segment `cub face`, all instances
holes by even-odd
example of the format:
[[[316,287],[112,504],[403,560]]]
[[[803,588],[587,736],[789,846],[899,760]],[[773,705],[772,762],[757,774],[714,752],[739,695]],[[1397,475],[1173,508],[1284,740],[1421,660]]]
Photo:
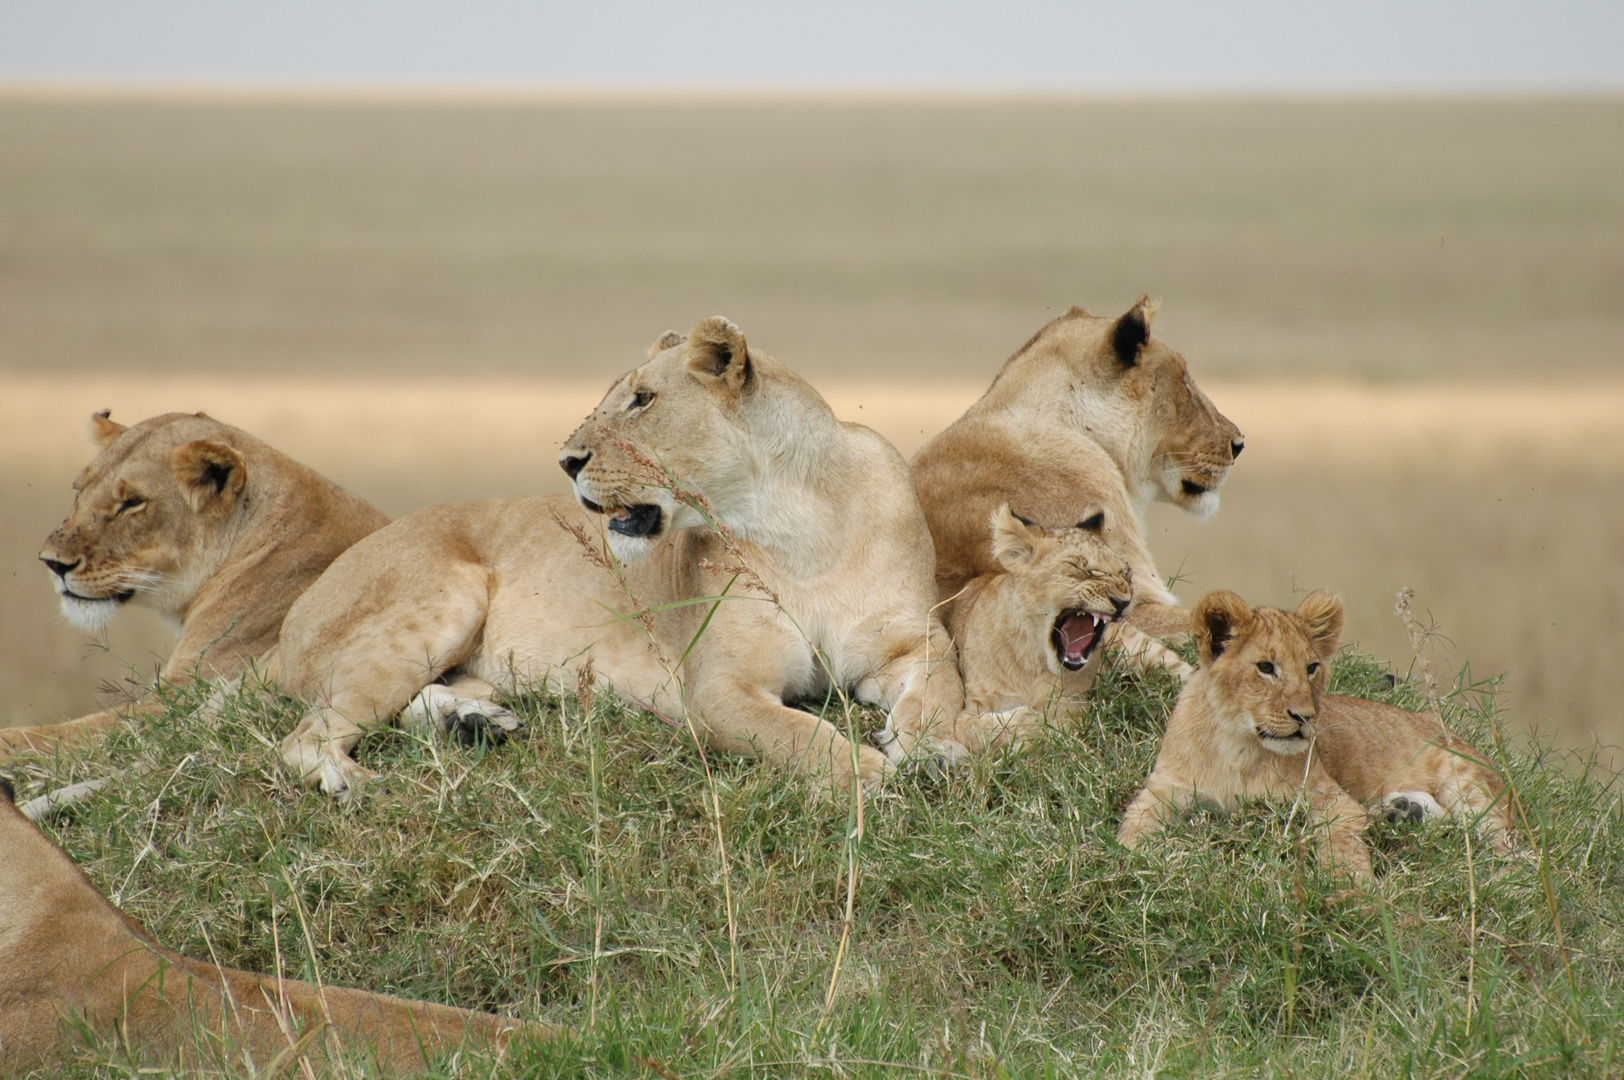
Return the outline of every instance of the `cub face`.
[[[1327,682],[1330,659],[1335,652],[1343,622],[1342,602],[1329,592],[1310,593],[1293,613],[1266,607],[1252,608],[1233,592],[1221,591],[1205,595],[1192,612],[1193,631],[1212,709],[1236,741],[1253,743],[1265,750],[1284,755],[1303,754],[1314,734],[1320,701]]]
[[[65,616],[77,627],[92,632],[101,628],[123,604],[136,600],[170,614],[184,608],[208,571],[202,566],[214,540],[225,531],[247,483],[246,465],[238,451],[221,440],[184,437],[221,427],[203,416],[160,416],[127,430],[103,412],[92,415],[91,434],[102,450],[74,481],[75,499],[70,515],[46,540],[39,557],[49,570]]]
[[[1004,589],[1013,590],[1017,609],[1030,617],[1029,638],[1045,642],[1044,663],[1055,676],[1083,669],[1098,647],[1109,624],[1127,613],[1132,602],[1131,568],[1103,541],[1104,511],[1093,506],[1075,527],[1056,529],[1041,527],[1013,513],[1007,503],[995,510],[991,518],[995,557],[1009,574]]]
[[[729,477],[748,476],[740,408],[759,386],[746,341],[738,328],[722,317],[702,319],[686,336],[668,331],[649,348],[650,360],[616,381],[598,407],[567,440],[559,460],[583,508],[608,515],[609,543],[619,559],[631,561],[650,551],[667,530],[704,526],[704,515],[672,494],[673,482],[713,503],[727,501]]]

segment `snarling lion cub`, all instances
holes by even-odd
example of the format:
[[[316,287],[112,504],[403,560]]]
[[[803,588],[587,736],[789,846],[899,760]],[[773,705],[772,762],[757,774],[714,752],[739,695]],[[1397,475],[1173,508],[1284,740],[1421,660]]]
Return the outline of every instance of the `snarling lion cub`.
[[[65,616],[82,630],[97,631],[126,603],[154,608],[180,625],[180,638],[159,676],[161,683],[179,687],[194,678],[232,678],[273,649],[283,617],[294,600],[346,547],[388,522],[386,517],[364,501],[242,431],[201,414],[164,413],[126,429],[103,411],[91,417],[91,434],[101,450],[76,480],[73,512],[48,539],[39,557],[50,570]],[[125,716],[142,716],[148,703],[141,703],[48,726],[0,729],[0,761],[27,749],[49,751],[66,742],[96,737]]]
[[[188,1067],[242,1069],[246,1052],[252,1074],[278,1061],[293,1066],[306,1057],[324,1072],[332,1054],[370,1055],[387,1074],[412,1073],[462,1046],[497,1046],[521,1029],[540,1036],[546,1030],[483,1013],[231,969],[184,957],[162,947],[106,899],[60,849],[14,807],[9,782],[0,779],[0,969],[6,973],[0,996],[0,1063],[9,1075],[70,1060],[87,1029],[99,1039],[123,1044],[138,1059]]]
[[[1003,569],[974,579],[949,606],[945,621],[957,647],[966,695],[966,711],[956,730],[957,738],[973,751],[1020,743],[1052,707],[1075,704],[1085,697],[1097,675],[1102,644],[1109,631],[1129,636],[1118,643],[1152,654],[1150,658],[1187,675],[1189,667],[1161,643],[1118,622],[1133,604],[1132,569],[1104,542],[1105,512],[1093,507],[1075,527],[1051,529],[1031,523],[1003,504],[990,516],[992,551]]]
[[[934,613],[934,553],[904,460],[883,438],[861,425],[840,422],[813,388],[778,362],[750,348],[736,325],[712,318],[656,341],[649,360],[620,379],[565,446],[561,460],[580,505],[560,499],[516,499],[434,508],[402,519],[352,548],[292,607],[281,635],[282,683],[314,706],[282,746],[294,774],[330,793],[343,793],[367,774],[349,755],[362,733],[406,710],[408,720],[450,729],[515,721],[493,701],[495,694],[542,682],[571,689],[586,666],[627,700],[673,716],[686,715],[711,746],[792,765],[830,785],[875,784],[888,767],[885,753],[851,742],[833,725],[784,701],[849,686],[858,699],[890,710],[885,742],[898,759],[917,750],[951,758],[965,751],[947,737],[964,704],[950,640]]]
[[[1198,801],[1230,811],[1241,798],[1303,797],[1312,814],[1325,826],[1324,849],[1331,863],[1368,880],[1371,862],[1362,835],[1368,819],[1363,802],[1401,813],[1429,807],[1478,818],[1502,852],[1511,846],[1511,819],[1500,776],[1473,747],[1443,727],[1437,717],[1355,698],[1323,694],[1343,621],[1342,604],[1331,593],[1310,593],[1293,613],[1266,607],[1251,608],[1236,594],[1219,590],[1201,599],[1192,616],[1201,668],[1181,694],[1150,777],[1127,808],[1118,838],[1128,847]]]
[[[1143,299],[1119,319],[1098,318],[1077,307],[1046,325],[1005,364],[984,396],[916,455],[912,468],[936,548],[939,596],[948,598],[977,576],[1000,569],[985,536],[988,514],[1006,501],[1042,525],[1061,528],[1083,519],[1090,507],[1103,507],[1109,520],[1105,538],[1133,570],[1138,599],[1131,623],[1157,636],[1188,632],[1188,617],[1159,576],[1146,542],[1144,514],[1151,501],[1167,501],[1202,517],[1218,508],[1218,489],[1243,446],[1242,434],[1194,385],[1183,357],[1149,335],[1153,307]]]

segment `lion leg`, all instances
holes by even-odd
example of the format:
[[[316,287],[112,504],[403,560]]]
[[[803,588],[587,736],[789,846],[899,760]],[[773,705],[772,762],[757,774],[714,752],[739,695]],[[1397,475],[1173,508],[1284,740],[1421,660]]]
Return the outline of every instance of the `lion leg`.
[[[516,715],[496,701],[497,689],[484,680],[464,675],[447,684],[436,683],[425,687],[401,713],[404,726],[450,738],[464,746],[473,746],[483,741],[494,746],[503,744],[509,735],[522,733],[524,725]]]
[[[1370,882],[1373,878],[1368,847],[1363,840],[1363,833],[1368,823],[1368,815],[1363,806],[1341,791],[1320,793],[1321,797],[1316,800],[1316,819],[1325,830],[1322,842],[1322,855],[1332,868],[1350,873],[1362,882]]]
[[[1448,814],[1462,819],[1469,825],[1477,824],[1487,836],[1496,852],[1503,855],[1516,849],[1515,832],[1509,797],[1493,772],[1479,762],[1448,748],[1439,747],[1429,751],[1444,756],[1437,771],[1439,778],[1435,791],[1438,803]]]
[[[1195,675],[1195,669],[1173,650],[1166,646],[1162,641],[1127,623],[1115,623],[1111,629],[1111,634],[1106,642],[1118,650],[1130,671],[1145,672],[1158,668],[1165,668],[1185,683]]]
[[[971,753],[995,752],[1008,747],[1018,747],[1024,743],[1032,731],[1043,723],[1043,714],[1027,706],[1020,706],[1011,709],[993,712],[977,712],[967,709],[955,726],[954,733],[957,739]]]
[[[732,678],[722,685],[709,687],[688,707],[710,746],[723,751],[764,758],[777,764],[800,770],[824,788],[834,791],[848,790],[855,780],[865,792],[874,790],[891,770],[885,755],[870,746],[848,740],[833,724],[809,713],[785,706],[777,695],[756,684]]]
[[[1162,830],[1170,819],[1187,811],[1193,803],[1193,792],[1185,785],[1153,771],[1146,784],[1128,804],[1117,836],[1118,842],[1131,849],[1137,847],[1142,838]]]
[[[9,728],[0,728],[0,763],[20,754],[52,754],[62,750],[94,742],[117,725],[122,718],[111,710],[56,724]]]
[[[282,744],[282,757],[302,783],[340,796],[372,775],[349,756],[364,733],[387,724],[442,674],[458,665],[479,645],[489,599],[488,574],[480,563],[463,563],[415,589],[404,591],[381,610],[337,633],[327,625],[297,625],[281,642],[285,685],[292,693],[317,703]],[[334,606],[334,619],[347,615],[345,608]]]
[[[861,701],[889,709],[885,727],[874,736],[892,765],[923,757],[935,769],[951,768],[967,758],[968,753],[955,728],[965,709],[964,689],[950,637],[933,618],[922,634],[917,628],[878,635],[874,643],[876,658],[890,657],[857,685],[856,694]]]
[[[1154,638],[1180,638],[1191,632],[1191,614],[1189,610],[1149,600],[1137,600],[1126,618],[1128,623]]]

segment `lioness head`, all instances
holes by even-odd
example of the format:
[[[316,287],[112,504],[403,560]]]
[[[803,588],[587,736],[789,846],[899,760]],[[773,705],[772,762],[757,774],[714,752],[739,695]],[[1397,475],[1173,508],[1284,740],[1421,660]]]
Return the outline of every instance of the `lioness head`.
[[[1097,318],[1078,306],[1046,325],[1010,363],[1029,355],[1037,362],[1057,362],[1064,367],[1071,394],[1069,421],[1105,447],[1121,465],[1131,490],[1139,497],[1172,503],[1204,519],[1217,511],[1218,489],[1245,444],[1239,427],[1218,411],[1192,380],[1184,357],[1150,335],[1156,306],[1144,297],[1118,319]]]
[[[1009,575],[1006,587],[1016,590],[1017,608],[1032,618],[1027,637],[1045,642],[1044,662],[1054,675],[1083,669],[1102,639],[1108,624],[1124,615],[1132,603],[1131,570],[1103,540],[1104,512],[1094,507],[1075,527],[1055,529],[1041,527],[1016,514],[1005,503],[991,514],[994,554]]]
[[[1343,623],[1341,600],[1328,592],[1312,592],[1293,613],[1269,607],[1253,608],[1233,592],[1219,591],[1205,595],[1192,612],[1192,622],[1208,699],[1216,715],[1231,726],[1230,735],[1239,741],[1255,740],[1265,749],[1288,756],[1303,753],[1314,734],[1319,705]]]
[[[559,462],[572,481],[577,499],[588,510],[609,515],[609,541],[618,558],[628,561],[645,554],[665,531],[704,525],[704,514],[672,492],[675,486],[704,500],[721,515],[750,472],[744,411],[761,386],[756,363],[739,328],[720,316],[701,320],[686,336],[668,330],[648,349],[649,360],[616,381],[597,408],[566,442]]]
[[[213,568],[213,559],[229,545],[234,512],[243,501],[248,472],[241,454],[226,441],[229,429],[201,414],[164,414],[127,429],[103,411],[92,415],[90,432],[101,451],[74,481],[75,499],[70,515],[47,539],[39,557],[49,569],[66,618],[82,629],[93,631],[102,627],[120,606],[133,600],[172,615],[182,611]]]

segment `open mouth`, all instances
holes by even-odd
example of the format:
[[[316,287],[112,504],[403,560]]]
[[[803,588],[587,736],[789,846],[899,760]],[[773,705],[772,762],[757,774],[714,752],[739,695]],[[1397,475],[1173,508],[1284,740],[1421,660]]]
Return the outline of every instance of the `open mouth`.
[[[1056,655],[1063,667],[1072,671],[1080,670],[1087,662],[1103,635],[1111,617],[1098,615],[1081,609],[1068,609],[1060,614],[1055,621],[1051,635],[1051,639]]]
[[[1199,497],[1205,494],[1211,489],[1196,482],[1188,479],[1181,480],[1181,488],[1184,494],[1193,498]]]
[[[636,506],[620,508],[611,515],[607,527],[612,531],[629,537],[642,538],[658,535],[662,524],[662,509],[656,504],[641,504]]]

